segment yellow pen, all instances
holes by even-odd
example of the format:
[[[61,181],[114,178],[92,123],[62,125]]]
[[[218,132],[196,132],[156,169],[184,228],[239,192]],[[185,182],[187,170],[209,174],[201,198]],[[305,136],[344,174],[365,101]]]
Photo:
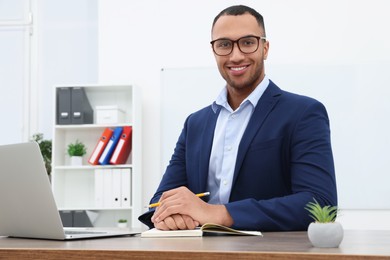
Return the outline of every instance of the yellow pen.
[[[202,197],[210,195],[210,192],[206,192],[202,193],[196,194],[197,197]],[[158,202],[156,203],[151,204],[147,207],[152,208],[160,206],[160,202]]]

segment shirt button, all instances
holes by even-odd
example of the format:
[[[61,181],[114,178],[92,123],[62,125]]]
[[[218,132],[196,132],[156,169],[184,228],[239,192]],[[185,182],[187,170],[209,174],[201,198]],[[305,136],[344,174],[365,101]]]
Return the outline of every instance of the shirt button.
[[[232,150],[232,147],[231,146],[227,146],[227,150],[230,151]]]
[[[236,118],[236,116],[237,115],[233,114],[231,116],[232,119]]]
[[[223,182],[223,185],[227,185],[227,181],[225,179]]]

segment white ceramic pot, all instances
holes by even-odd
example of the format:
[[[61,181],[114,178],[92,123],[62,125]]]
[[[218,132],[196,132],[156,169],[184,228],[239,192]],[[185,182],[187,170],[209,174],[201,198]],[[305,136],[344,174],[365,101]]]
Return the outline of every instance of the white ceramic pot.
[[[117,227],[120,228],[127,228],[127,223],[117,223]]]
[[[343,228],[341,224],[337,222],[330,223],[311,223],[308,228],[308,237],[310,241],[314,247],[328,248],[337,247],[339,246],[343,238],[344,232]]]
[[[74,166],[80,166],[82,165],[82,161],[83,157],[81,156],[72,156],[70,157],[71,163],[71,165]]]

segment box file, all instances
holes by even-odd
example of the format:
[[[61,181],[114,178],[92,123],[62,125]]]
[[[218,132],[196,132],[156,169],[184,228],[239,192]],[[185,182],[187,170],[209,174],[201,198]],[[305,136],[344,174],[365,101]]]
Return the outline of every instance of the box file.
[[[72,211],[67,211],[69,210],[64,211],[60,210],[59,213],[60,213],[60,217],[64,227],[73,227],[73,215]]]
[[[103,204],[104,208],[111,208],[113,207],[112,203],[113,199],[113,187],[112,174],[112,170],[110,169],[104,169],[103,172],[103,183],[104,181],[103,188]]]
[[[95,207],[98,208],[103,208],[104,206],[104,173],[103,169],[95,169],[94,174],[94,183],[95,191],[94,189],[95,197]]]
[[[121,171],[121,207],[126,208],[131,207],[131,185],[132,187],[131,178],[131,169],[129,168],[122,168]]]
[[[58,88],[56,93],[57,99],[57,124],[93,124],[93,110],[87,97],[84,88],[80,87],[64,87]]]
[[[99,162],[99,164],[104,165],[110,164],[109,163],[109,162],[116,146],[121,136],[123,129],[122,127],[116,127],[102,154],[100,157]]]
[[[57,105],[56,109],[57,113],[57,124],[71,124],[71,88],[69,87],[63,87],[57,89],[56,97],[57,99]]]
[[[121,136],[115,149],[110,160],[110,164],[115,164],[113,165],[120,164],[125,164],[128,158],[131,151],[132,145],[132,127],[130,126],[124,126],[123,129]]]
[[[93,226],[90,219],[85,210],[76,210],[74,211],[73,212],[73,227],[93,227]]]
[[[116,208],[120,208],[121,206],[121,169],[112,169],[112,207]]]
[[[100,136],[96,145],[88,161],[89,163],[93,165],[97,165],[99,164],[99,160],[105,149],[112,136],[114,131],[110,128],[106,128],[103,132],[101,136]]]
[[[95,207],[104,209],[117,208],[131,208],[131,168],[118,168],[116,169],[95,169]]]
[[[85,210],[69,210],[61,211],[60,209],[59,213],[64,227],[91,227],[93,226],[91,221]]]
[[[84,88],[78,87],[73,87],[71,91],[71,123],[74,124],[92,124],[93,122],[93,110],[85,93],[85,92]]]

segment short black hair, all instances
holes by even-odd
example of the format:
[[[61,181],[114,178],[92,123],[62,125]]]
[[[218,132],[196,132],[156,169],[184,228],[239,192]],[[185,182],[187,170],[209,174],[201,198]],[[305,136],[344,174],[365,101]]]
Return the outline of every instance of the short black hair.
[[[252,8],[244,5],[235,5],[226,8],[219,13],[214,19],[212,26],[212,28],[213,28],[218,19],[222,16],[226,15],[230,15],[235,16],[242,15],[246,13],[248,13],[256,18],[257,21],[259,25],[263,30],[264,32],[264,36],[266,36],[265,31],[265,27],[264,20],[262,15]]]

